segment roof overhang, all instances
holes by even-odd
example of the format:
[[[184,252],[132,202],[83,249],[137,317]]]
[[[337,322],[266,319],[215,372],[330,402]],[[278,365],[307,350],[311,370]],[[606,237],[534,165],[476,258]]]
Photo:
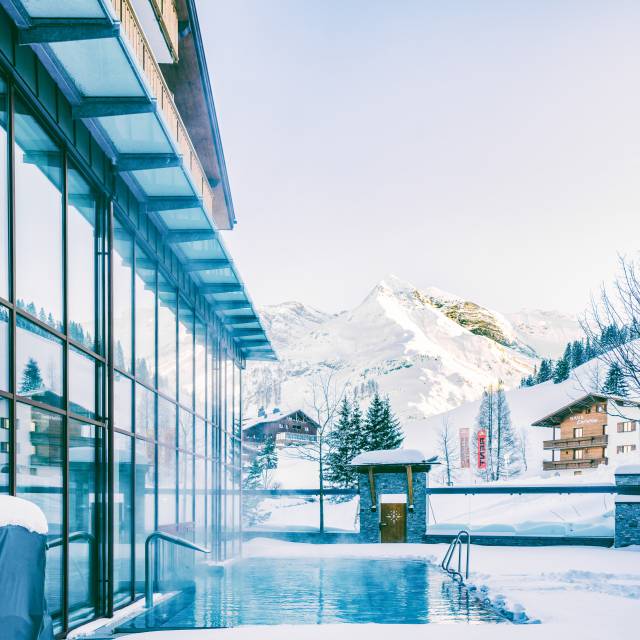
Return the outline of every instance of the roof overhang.
[[[595,403],[611,400],[619,404],[637,406],[637,403],[621,397],[606,394],[590,393],[582,396],[561,407],[555,411],[533,422],[530,426],[539,427],[552,427],[560,425],[567,417],[574,413],[578,413],[589,407]]]
[[[231,228],[234,217],[218,129],[193,1],[182,3],[189,13],[192,47],[199,52],[194,63],[185,55],[186,71],[197,62],[206,112],[184,110],[190,119],[206,119],[201,129],[209,132],[196,151],[170,90],[128,0],[77,0],[67,3],[56,0],[0,0],[20,31],[19,40],[22,46],[31,46],[72,105],[73,117],[83,120],[167,243],[171,244],[179,259],[224,325],[246,359],[275,360],[276,356],[241,278],[218,232],[220,228]],[[206,161],[203,168],[200,152]]]

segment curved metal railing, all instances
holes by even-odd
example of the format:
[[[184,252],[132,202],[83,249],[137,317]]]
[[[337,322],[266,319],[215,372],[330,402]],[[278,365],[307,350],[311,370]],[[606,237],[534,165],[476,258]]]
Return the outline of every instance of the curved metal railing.
[[[452,541],[443,558],[441,564],[442,569],[452,576],[453,579],[462,582],[469,577],[470,551],[470,533],[466,530],[460,530]],[[462,573],[462,538],[466,537],[466,547],[465,570],[464,577]],[[457,569],[452,569],[450,565],[456,548],[458,549],[458,560]]]
[[[212,552],[208,549],[196,544],[186,539],[159,531],[155,531],[146,537],[145,546],[145,608],[151,608],[153,604],[153,565],[152,560],[151,547],[155,540],[161,540],[186,548],[203,553],[208,554]]]

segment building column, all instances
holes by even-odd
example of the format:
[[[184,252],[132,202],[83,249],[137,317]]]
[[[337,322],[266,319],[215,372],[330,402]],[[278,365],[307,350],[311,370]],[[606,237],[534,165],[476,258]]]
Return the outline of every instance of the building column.
[[[627,491],[628,495],[620,493],[616,496],[615,513],[615,536],[614,543],[615,547],[620,547],[632,545],[640,545],[640,465],[627,465],[616,468],[615,476],[616,487],[620,490]]]

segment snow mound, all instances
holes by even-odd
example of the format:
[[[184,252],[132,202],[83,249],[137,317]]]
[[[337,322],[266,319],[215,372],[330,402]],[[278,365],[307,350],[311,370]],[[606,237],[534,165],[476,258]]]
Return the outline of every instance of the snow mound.
[[[416,449],[401,449],[394,449],[364,452],[356,456],[351,463],[352,466],[368,465],[386,465],[409,464],[420,464],[424,463],[437,464],[437,455],[427,458],[424,453]]]
[[[45,535],[48,533],[48,524],[45,515],[39,507],[30,501],[18,497],[0,495],[0,527],[12,525],[17,526],[21,526],[33,532]]]

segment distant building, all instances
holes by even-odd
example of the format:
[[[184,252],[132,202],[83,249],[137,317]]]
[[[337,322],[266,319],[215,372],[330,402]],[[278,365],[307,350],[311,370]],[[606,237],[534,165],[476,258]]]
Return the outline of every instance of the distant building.
[[[320,425],[301,410],[297,410],[284,414],[276,410],[268,416],[263,410],[257,418],[247,423],[243,428],[244,443],[261,443],[271,436],[275,437],[276,443],[279,447],[297,444],[311,443],[317,441],[317,435]]]
[[[577,472],[609,464],[623,464],[632,454],[640,452],[640,404],[621,397],[602,394],[588,394],[558,409],[552,413],[532,423],[533,427],[547,427],[553,429],[553,439],[543,441],[543,448],[552,452],[552,459],[543,463],[543,470],[573,470]]]

